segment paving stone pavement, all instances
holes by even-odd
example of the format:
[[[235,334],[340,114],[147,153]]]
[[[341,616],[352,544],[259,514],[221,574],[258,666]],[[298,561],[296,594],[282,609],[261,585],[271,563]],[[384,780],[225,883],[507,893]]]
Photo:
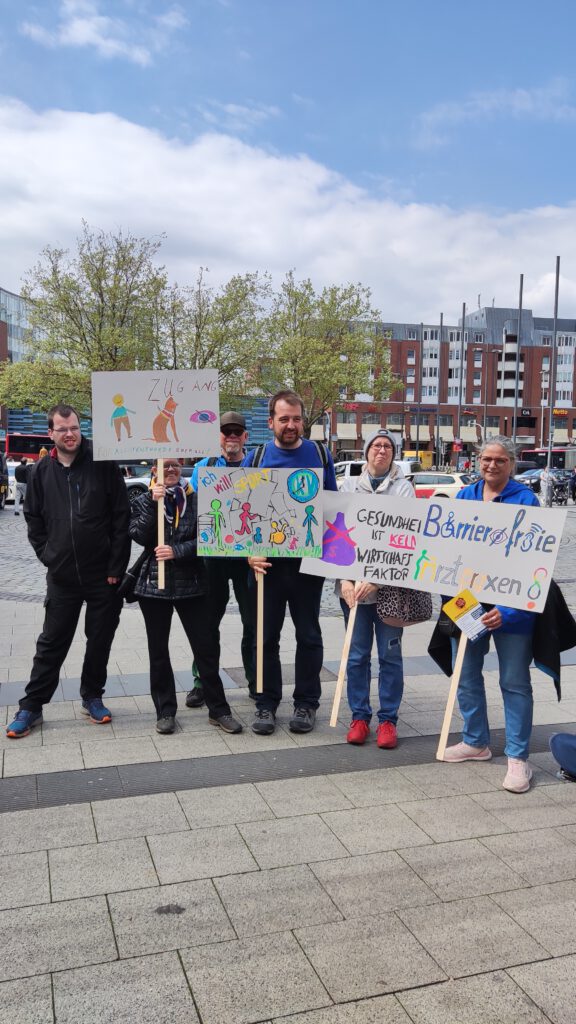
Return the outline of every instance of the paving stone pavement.
[[[294,639],[289,624],[283,633],[282,656],[287,682],[277,732],[271,737],[255,737],[249,729],[252,710],[239,668],[240,619],[233,611],[226,619],[222,659],[229,702],[247,729],[235,737],[209,727],[206,711],[185,709],[182,695],[190,684],[190,654],[178,622],[174,624],[174,662],[181,694],[177,731],[173,736],[157,736],[149,694],[145,634],[138,609],[124,610],[110,661],[109,701],[114,716],[111,726],[92,726],[79,714],[78,681],[84,648],[81,625],[63,670],[60,690],[32,735],[18,742],[0,738],[0,1024],[474,1024],[576,1024],[576,785],[559,783],[545,741],[557,727],[576,733],[576,656],[564,658],[562,703],[558,704],[549,680],[535,671],[534,788],[519,797],[503,791],[504,758],[481,764],[443,765],[433,757],[448,684],[425,655],[429,624],[404,632],[406,684],[396,751],[345,744],[348,713],[343,705],[335,730],[328,723],[344,630],[331,597],[324,604],[325,663],[322,706],[314,733],[298,737],[287,730]],[[8,511],[0,516],[6,572],[0,583],[0,723],[6,722],[23,690],[42,617],[43,575],[26,543],[23,516],[15,520]],[[570,518],[557,572],[571,606],[576,606],[575,521]],[[495,752],[502,752],[502,712],[493,659],[486,676]]]

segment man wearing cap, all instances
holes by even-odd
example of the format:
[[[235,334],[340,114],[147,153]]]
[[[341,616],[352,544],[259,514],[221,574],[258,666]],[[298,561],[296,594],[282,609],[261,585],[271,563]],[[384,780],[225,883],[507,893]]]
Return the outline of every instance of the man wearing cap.
[[[248,579],[249,571],[244,558],[207,558],[205,562],[211,602],[219,636],[219,627],[226,610],[230,595],[229,584],[231,580],[238,605],[243,627],[241,647],[242,660],[251,698],[255,699],[255,688],[253,603],[248,594]],[[206,467],[237,467],[241,465],[244,455],[244,448],[247,438],[246,421],[241,413],[230,411],[223,414],[220,421],[220,455],[202,459],[195,465],[191,478],[191,486],[196,493]],[[187,693],[186,705],[193,708],[200,707],[204,702],[202,682],[193,663],[194,688]]]
[[[347,626],[350,609],[358,604],[347,667],[347,694],[352,718],[346,742],[356,745],[363,745],[369,737],[372,712],[370,701],[371,675],[371,655],[374,637],[377,645],[379,666],[376,742],[381,749],[391,749],[397,745],[397,721],[404,685],[402,651],[402,628],[382,622],[377,613],[377,598],[380,587],[366,579],[354,581],[343,579],[336,585]],[[364,447],[365,465],[360,476],[345,478],[341,491],[375,493],[382,497],[414,497],[414,489],[394,461],[396,445],[393,435],[384,429],[379,429],[367,438]]]

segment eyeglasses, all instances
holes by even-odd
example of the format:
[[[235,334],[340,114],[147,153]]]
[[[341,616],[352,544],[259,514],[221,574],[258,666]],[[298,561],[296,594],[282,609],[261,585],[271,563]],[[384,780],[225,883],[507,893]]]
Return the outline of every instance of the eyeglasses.
[[[221,428],[221,432],[224,436],[229,437],[235,436],[236,437],[241,437],[245,431],[240,427],[235,427],[231,426],[227,427]]]
[[[71,433],[80,433],[81,428],[78,426],[74,426],[72,427],[52,428],[52,433],[54,434],[63,435]]]
[[[164,465],[164,469],[165,471],[170,470],[176,470],[180,471],[182,466],[178,463],[169,462],[165,462]]]
[[[373,444],[370,446],[370,450],[377,451],[393,451],[392,445],[387,444]]]
[[[492,463],[498,466],[502,466],[511,461],[507,458],[499,457],[495,458],[483,457],[479,460],[482,466],[487,466]]]

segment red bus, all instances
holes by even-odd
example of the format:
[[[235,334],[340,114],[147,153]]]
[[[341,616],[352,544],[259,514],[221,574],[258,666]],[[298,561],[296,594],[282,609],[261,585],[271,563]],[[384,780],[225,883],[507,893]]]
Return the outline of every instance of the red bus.
[[[567,470],[573,470],[576,466],[576,446],[569,446],[565,447],[555,446],[551,450],[551,464],[552,468]],[[548,455],[548,447],[541,447],[533,449],[524,449],[520,457],[522,460],[534,462],[539,469],[547,467]]]
[[[4,443],[4,451],[7,459],[18,461],[24,456],[30,461],[37,461],[41,449],[45,448],[49,450],[53,447],[53,443],[48,435],[7,432]]]

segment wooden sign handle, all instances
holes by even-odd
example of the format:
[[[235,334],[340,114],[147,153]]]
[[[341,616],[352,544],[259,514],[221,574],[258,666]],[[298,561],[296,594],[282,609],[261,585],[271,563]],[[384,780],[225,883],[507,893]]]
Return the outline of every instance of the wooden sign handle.
[[[336,727],[339,709],[345,678],[346,670],[354,627],[357,609],[357,603],[350,609],[340,665],[335,691],[330,722],[330,727]]]
[[[157,502],[158,507],[157,511],[158,519],[158,546],[164,545],[165,539],[164,497]],[[158,561],[158,589],[162,590],[165,589],[165,565],[164,561]],[[157,484],[164,484],[164,459],[157,459]]]
[[[264,584],[265,576],[261,573],[255,573],[257,590],[257,612],[256,635],[256,691],[259,695],[263,693],[263,635],[264,613]]]
[[[443,761],[456,697],[468,640],[464,633],[461,633],[448,696],[446,708],[436,755],[436,760]]]

